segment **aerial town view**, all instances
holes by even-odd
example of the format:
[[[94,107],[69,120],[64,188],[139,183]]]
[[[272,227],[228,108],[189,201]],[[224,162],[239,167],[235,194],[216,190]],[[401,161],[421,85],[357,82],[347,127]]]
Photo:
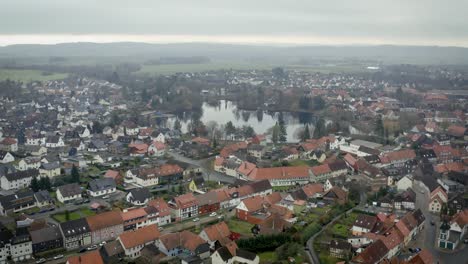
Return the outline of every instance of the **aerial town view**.
[[[0,3],[0,264],[14,263],[89,264],[119,263],[226,264],[468,264],[468,38],[467,1],[410,1],[287,1],[281,0],[197,1],[23,0]]]

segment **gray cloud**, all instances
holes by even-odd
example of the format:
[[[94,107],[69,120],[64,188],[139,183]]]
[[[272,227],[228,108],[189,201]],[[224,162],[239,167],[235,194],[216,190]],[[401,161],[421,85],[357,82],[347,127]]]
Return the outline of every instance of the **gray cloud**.
[[[253,36],[257,35],[280,36],[290,35],[326,37],[369,38],[389,40],[394,39],[427,41],[431,43],[447,43],[451,42],[464,43],[468,46],[468,21],[465,17],[468,9],[468,0],[336,0],[172,0],[166,1],[150,0],[3,0],[0,4],[0,35],[39,34],[112,34],[211,35],[244,35]]]

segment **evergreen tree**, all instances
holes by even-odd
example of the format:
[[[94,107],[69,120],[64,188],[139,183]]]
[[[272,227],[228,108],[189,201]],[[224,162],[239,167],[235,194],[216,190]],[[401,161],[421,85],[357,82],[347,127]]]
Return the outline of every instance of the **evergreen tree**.
[[[308,124],[306,124],[304,130],[302,137],[302,141],[304,142],[309,139],[310,139],[310,132]]]
[[[217,148],[218,144],[216,138],[217,137],[213,137],[212,143],[212,147],[215,148]]]
[[[380,115],[379,114],[375,121],[375,132],[380,141],[383,143],[385,142],[385,131],[382,116]]]
[[[287,141],[287,135],[286,126],[284,120],[284,118],[282,112],[280,112],[279,117],[278,123],[279,125],[279,141],[284,143],[285,142]]]
[[[78,169],[74,164],[71,171],[71,176],[72,182],[76,183],[80,183],[80,175]]]
[[[67,209],[65,212],[65,219],[66,221],[70,221],[70,213]]]
[[[236,129],[231,121],[229,121],[226,123],[225,130],[227,136],[231,136],[235,134],[236,133]]]
[[[42,177],[39,179],[38,186],[39,184],[39,189],[42,190],[49,190],[47,191],[51,190],[51,183],[49,178],[47,177]]]
[[[30,188],[35,192],[39,191],[40,188],[39,183],[37,179],[37,177],[33,177],[31,181]]]
[[[319,118],[319,119],[316,124],[315,127],[313,135],[313,137],[317,139],[322,137],[326,135],[326,131],[325,120],[323,118]]]
[[[278,143],[279,139],[280,129],[278,122],[276,122],[276,123],[272,130],[272,140],[275,144]]]
[[[176,119],[175,123],[174,121],[174,130],[176,130],[180,131],[182,126],[181,125],[181,121],[180,123],[179,119]]]

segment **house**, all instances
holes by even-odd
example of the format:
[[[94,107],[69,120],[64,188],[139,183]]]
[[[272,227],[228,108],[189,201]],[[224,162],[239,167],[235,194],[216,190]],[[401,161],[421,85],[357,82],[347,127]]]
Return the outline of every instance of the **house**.
[[[346,259],[350,256],[352,247],[350,243],[346,241],[340,240],[331,240],[330,242],[329,249],[330,255],[337,258]]]
[[[31,169],[29,170],[12,172],[1,176],[0,179],[1,184],[0,185],[2,189],[7,190],[14,190],[29,187],[33,178],[38,176],[39,172],[37,169]]]
[[[160,157],[164,156],[166,150],[166,146],[163,142],[157,141],[153,141],[153,142],[148,148],[148,155],[151,156]]]
[[[256,264],[260,263],[259,257],[255,254],[238,248],[234,241],[216,250],[211,256],[211,263],[220,263],[230,264],[239,263],[252,264]]]
[[[406,190],[413,187],[413,181],[410,177],[406,176],[405,176],[398,180],[396,184],[397,190],[401,191],[402,190]]]
[[[310,171],[308,166],[295,166],[291,167],[285,167],[263,168],[259,168],[255,170],[248,176],[251,181],[269,180],[271,186],[289,186],[299,184],[303,185],[309,183],[310,179]]]
[[[412,149],[406,149],[397,151],[390,152],[384,153],[384,154],[380,156],[381,164],[382,162],[383,166],[387,166],[391,165],[395,167],[403,167],[406,161],[416,158],[416,154],[414,150]]]
[[[65,145],[65,144],[62,137],[57,135],[55,136],[49,136],[45,141],[45,147],[48,148],[53,148],[64,147]]]
[[[36,206],[39,207],[43,207],[48,206],[54,204],[54,200],[50,195],[48,191],[44,190],[41,190],[33,194],[36,200]]]
[[[56,192],[57,200],[62,203],[67,203],[82,198],[82,191],[80,186],[76,183],[73,183],[64,185],[58,187]]]
[[[100,152],[107,151],[107,146],[104,141],[100,140],[91,140],[91,141],[88,145],[88,152]]]
[[[153,196],[147,188],[143,187],[139,188],[137,188],[130,190],[126,196],[126,201],[136,206],[139,206],[146,205],[150,199],[152,199]]]
[[[123,233],[123,220],[121,214],[121,212],[117,211],[109,211],[106,212],[87,217],[86,219],[88,223],[91,233],[92,244],[97,244],[103,241],[111,240],[116,238]]]
[[[189,218],[194,217],[198,215],[198,201],[194,196],[192,193],[187,193],[176,197],[171,200],[168,204],[171,209],[171,213],[177,221],[180,221]]]
[[[16,139],[7,137],[0,141],[0,150],[6,151],[17,152],[18,150],[18,143]]]
[[[0,163],[4,164],[9,163],[15,161],[15,159],[13,155],[9,152],[1,150],[0,151]]]
[[[216,249],[215,244],[218,243],[218,245],[223,246],[227,245],[231,242],[230,235],[231,237],[231,232],[229,228],[225,222],[224,221],[209,226],[204,228],[199,235],[202,239],[208,243],[209,243],[211,249]]]
[[[118,263],[123,260],[124,256],[125,258],[125,253],[120,242],[118,240],[114,240],[105,244],[100,250],[101,255],[104,261],[104,263]]]
[[[433,190],[430,194],[429,207],[429,211],[435,213],[439,213],[441,210],[443,205],[447,203],[448,201],[448,196],[445,191],[441,186],[439,186]]]
[[[415,209],[416,195],[412,188],[408,188],[406,191],[399,193],[395,196],[393,200],[394,204],[394,208],[398,210],[404,210],[402,209],[409,210],[413,210]]]
[[[39,169],[39,175],[42,177],[47,177],[52,178],[60,175],[61,173],[61,169],[60,164],[58,161],[54,161],[56,162],[44,163],[42,164]]]
[[[218,197],[216,191],[211,191],[206,193],[200,194],[195,196],[196,201],[197,199],[198,207],[198,215],[202,215],[207,214],[214,212],[217,212],[220,208],[220,202],[218,201]]]
[[[134,231],[127,231],[121,234],[118,239],[121,244],[127,258],[134,259],[140,257],[141,251],[145,245],[153,244],[159,239],[160,235],[157,225],[153,224],[154,225],[149,225],[141,228]]]
[[[330,178],[332,174],[331,175],[332,172],[328,164],[321,164],[323,165],[314,166],[310,168],[312,176],[311,179],[312,182],[323,182]]]
[[[210,255],[210,249],[209,244],[197,235],[189,231],[185,230],[180,232],[165,234],[160,236],[159,240],[156,241],[156,245],[161,252],[168,256],[174,257],[183,255],[184,256],[198,256],[202,259],[207,259]]]
[[[258,158],[256,159],[261,159],[265,152],[265,146],[257,144],[250,144],[247,148],[247,153],[253,157]]]
[[[362,264],[374,264],[379,263],[387,257],[389,250],[383,242],[383,241],[379,239],[373,243],[372,243],[367,247],[360,253],[355,257],[352,259],[351,263]]]
[[[96,197],[110,194],[116,192],[116,184],[113,178],[104,178],[102,179],[97,179],[93,180],[88,183],[88,192],[92,197]]]
[[[60,230],[58,226],[51,226],[47,227],[37,230],[30,230],[30,234],[32,242],[33,253],[36,254],[38,253],[63,247],[63,241],[62,236]]]
[[[326,200],[331,201],[335,203],[341,204],[345,204],[348,200],[348,194],[342,189],[340,187],[334,186],[323,195],[323,199]]]
[[[360,236],[364,234],[368,233],[373,229],[377,222],[377,218],[374,216],[367,215],[363,214],[359,214],[354,223],[351,229],[352,235],[356,236]]]
[[[202,174],[200,173],[196,173],[192,178],[189,184],[189,190],[193,192],[197,192],[201,190],[202,190],[203,186],[204,188],[205,181]]]
[[[79,218],[79,219],[67,221],[67,222],[60,223],[60,228],[63,239],[64,246],[67,250],[71,250],[83,247],[90,245],[92,241],[91,238],[91,231],[88,224],[87,220],[84,218]]]
[[[92,250],[94,251],[89,251],[79,255],[72,256],[68,258],[66,264],[86,264],[90,263],[95,264],[102,264],[106,263],[104,262],[99,250]]]
[[[157,210],[159,214],[158,225],[161,226],[171,223],[171,210],[168,204],[161,198],[157,198],[157,199],[150,200],[148,203],[148,207],[152,207],[156,209]]]
[[[0,225],[0,263],[2,264],[6,264],[7,259],[10,257],[10,248],[11,240],[13,237],[13,233],[1,224]]]
[[[10,213],[15,213],[23,211],[32,208],[36,206],[36,200],[32,191],[28,190],[24,191],[19,191],[13,194],[4,196],[0,196],[0,215],[6,215]]]
[[[147,208],[131,208],[129,209],[124,209],[122,213],[121,214],[123,222],[123,227],[124,231],[133,230],[135,230],[148,225],[151,224],[148,218],[148,213],[145,209]],[[156,224],[157,222],[157,217],[152,219]],[[153,210],[156,215],[157,215],[157,211]],[[149,212],[152,213],[154,212]]]
[[[25,158],[20,160],[16,166],[15,166],[18,170],[22,171],[32,169],[39,169],[41,165],[41,163],[40,158],[36,157],[27,157]]]
[[[142,143],[132,143],[128,145],[128,147],[130,156],[135,157],[143,157],[147,154],[149,145]]]
[[[460,242],[464,237],[465,239],[468,232],[468,209],[464,210],[459,212],[453,216],[450,222],[444,221],[440,227],[438,242],[438,247],[451,250],[455,250]]]
[[[27,260],[31,259],[33,253],[31,237],[27,229],[28,228],[22,227],[24,228],[17,228],[14,236],[11,242],[10,249],[10,251],[11,259],[16,262],[21,261]]]

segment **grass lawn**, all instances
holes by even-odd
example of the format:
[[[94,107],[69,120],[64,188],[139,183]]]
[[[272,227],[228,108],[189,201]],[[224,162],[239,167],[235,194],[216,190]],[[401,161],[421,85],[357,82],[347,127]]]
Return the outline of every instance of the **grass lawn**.
[[[317,161],[313,160],[302,160],[298,159],[298,160],[289,161],[289,165],[292,166],[315,166],[321,164]]]
[[[241,221],[236,219],[232,219],[228,221],[228,226],[231,231],[234,232],[238,233],[245,236],[252,236],[251,229],[253,226],[253,225],[247,222]]]
[[[332,256],[328,255],[328,253],[322,252],[319,255],[319,259],[321,264],[334,264],[342,260],[339,259]]]
[[[52,218],[59,222],[60,223],[65,222],[67,221],[66,217],[66,213],[64,212],[62,213],[60,213],[52,215]],[[69,220],[74,220],[82,218],[78,212],[70,212],[69,215]]]
[[[347,237],[349,234],[349,230],[347,226],[340,224],[336,224],[332,226],[332,233],[343,237]]]
[[[6,69],[0,69],[0,80],[4,80],[8,79],[12,80],[25,82],[34,81],[40,81],[57,80],[66,78],[69,74],[57,73],[47,73],[37,70],[28,70]]]
[[[80,211],[83,216],[84,217],[91,216],[96,214],[95,212],[88,208],[81,208]]]
[[[268,262],[272,262],[276,261],[277,257],[275,252],[273,251],[270,251],[261,253],[258,254],[261,263]]]

